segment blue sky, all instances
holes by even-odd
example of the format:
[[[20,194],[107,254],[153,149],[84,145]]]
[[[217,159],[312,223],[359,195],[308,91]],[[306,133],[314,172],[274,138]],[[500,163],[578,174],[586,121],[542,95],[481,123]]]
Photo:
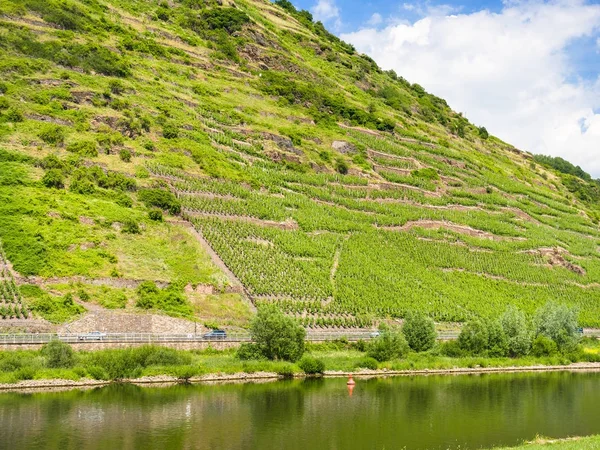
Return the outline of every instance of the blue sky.
[[[462,112],[475,124],[484,126],[494,134],[523,150],[565,157],[600,179],[600,0],[575,0],[439,1],[415,0],[393,1],[374,0],[363,2],[344,0],[292,0],[297,8],[311,11],[316,20],[322,20],[328,29],[354,45],[358,50],[371,56],[385,69],[392,69],[412,82],[417,82],[433,93],[446,99],[455,110]]]

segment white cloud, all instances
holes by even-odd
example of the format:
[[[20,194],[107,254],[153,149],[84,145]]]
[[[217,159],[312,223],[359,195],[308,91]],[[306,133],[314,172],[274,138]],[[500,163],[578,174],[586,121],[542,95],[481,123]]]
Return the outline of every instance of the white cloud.
[[[588,5],[579,0],[522,2],[518,1],[505,2],[501,13],[482,11],[454,16],[432,13],[413,23],[394,23],[381,30],[368,28],[340,36],[345,40],[355,45],[357,49],[370,55],[385,69],[392,69],[412,82],[417,82],[433,93],[448,100],[454,109],[465,113],[472,122],[482,125],[499,137],[524,150],[562,156],[598,177],[600,173],[600,81],[587,81],[579,79],[571,66],[565,49],[579,38],[594,36],[600,29],[600,5]]]
[[[374,13],[367,22],[368,25],[372,26],[376,26],[382,23],[383,19],[380,13]]]
[[[318,0],[316,4],[311,8],[311,12],[316,20],[324,23],[331,22],[333,23],[334,29],[339,29],[341,26],[340,11],[334,0]]]

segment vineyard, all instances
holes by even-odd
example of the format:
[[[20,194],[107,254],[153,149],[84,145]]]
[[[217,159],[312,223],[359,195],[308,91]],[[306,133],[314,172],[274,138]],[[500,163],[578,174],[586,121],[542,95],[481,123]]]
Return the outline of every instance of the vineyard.
[[[583,326],[600,326],[600,206],[591,180],[560,172],[542,159],[486,134],[439,98],[390,71],[385,71],[286,2],[254,0],[215,2],[116,0],[46,2],[6,0],[0,4],[0,20],[6,31],[0,37],[0,238],[5,247],[0,274],[1,318],[31,318],[27,303],[14,279],[68,277],[153,280],[179,287],[178,300],[202,285],[219,294],[233,277],[254,305],[271,301],[308,328],[370,328],[383,319],[402,319],[409,310],[419,310],[443,323],[500,316],[509,304],[531,313],[550,300],[577,306]],[[60,16],[51,11],[68,4]]]
[[[11,319],[27,319],[31,314],[28,309],[22,298],[18,287],[15,282],[14,278],[9,270],[5,255],[1,245],[0,246],[0,317],[2,320]]]

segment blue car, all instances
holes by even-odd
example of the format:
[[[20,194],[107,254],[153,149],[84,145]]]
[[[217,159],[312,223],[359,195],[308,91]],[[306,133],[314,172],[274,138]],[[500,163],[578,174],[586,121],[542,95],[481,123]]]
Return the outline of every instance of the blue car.
[[[224,339],[226,338],[226,334],[225,330],[215,329],[203,335],[204,340],[205,339]]]

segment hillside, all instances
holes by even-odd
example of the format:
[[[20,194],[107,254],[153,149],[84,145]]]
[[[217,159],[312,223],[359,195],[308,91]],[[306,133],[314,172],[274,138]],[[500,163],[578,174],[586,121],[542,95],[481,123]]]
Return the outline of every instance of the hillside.
[[[551,299],[579,307],[581,324],[600,327],[600,208],[598,184],[580,169],[515,149],[450,109],[446,102],[392,72],[386,72],[286,1],[238,0],[0,0],[0,240],[3,246],[1,323],[26,327],[37,320],[63,323],[96,311],[153,312],[224,326],[244,325],[259,302],[273,302],[311,328],[368,327],[381,318],[398,318],[417,308],[443,323],[500,315],[510,303],[530,313]]]

